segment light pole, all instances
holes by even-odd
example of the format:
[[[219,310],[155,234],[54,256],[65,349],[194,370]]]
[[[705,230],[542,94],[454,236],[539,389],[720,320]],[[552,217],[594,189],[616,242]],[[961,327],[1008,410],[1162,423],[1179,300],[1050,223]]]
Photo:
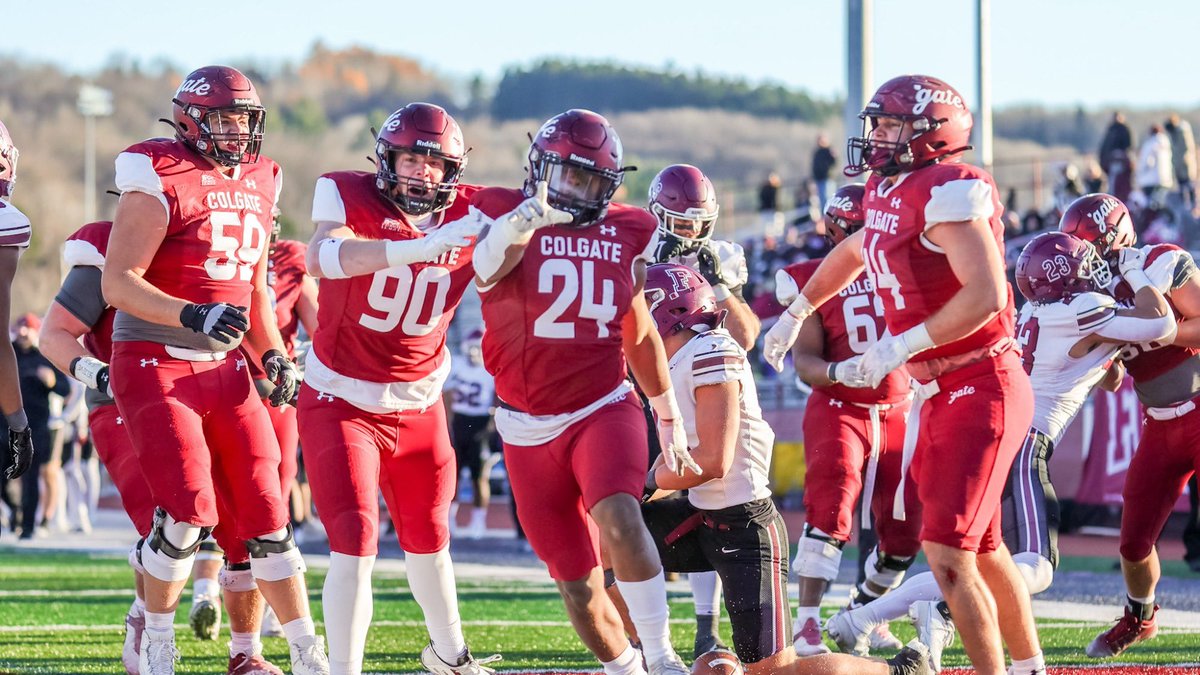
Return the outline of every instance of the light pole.
[[[77,106],[85,121],[85,152],[84,223],[90,223],[96,219],[95,121],[95,117],[110,116],[113,111],[111,91],[86,83],[80,87]]]

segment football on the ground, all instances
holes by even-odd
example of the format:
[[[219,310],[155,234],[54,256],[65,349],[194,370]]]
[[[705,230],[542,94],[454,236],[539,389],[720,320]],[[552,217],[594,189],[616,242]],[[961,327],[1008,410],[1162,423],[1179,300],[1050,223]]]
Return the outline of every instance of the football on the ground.
[[[741,662],[735,653],[726,649],[715,649],[703,654],[695,660],[691,670],[692,675],[744,675],[745,671]]]

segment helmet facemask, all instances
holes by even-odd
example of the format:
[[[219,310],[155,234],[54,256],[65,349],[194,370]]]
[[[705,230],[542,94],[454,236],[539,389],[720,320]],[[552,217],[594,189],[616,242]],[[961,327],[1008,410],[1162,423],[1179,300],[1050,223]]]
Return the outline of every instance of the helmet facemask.
[[[885,176],[893,176],[913,168],[914,154],[911,148],[913,142],[923,135],[938,128],[944,120],[932,122],[924,116],[869,113],[859,114],[862,124],[861,136],[847,139],[847,156],[848,164],[844,172],[848,176],[858,176],[870,170]],[[878,140],[873,136],[881,118],[890,118],[899,120],[904,123],[896,141]],[[907,130],[909,133],[908,138],[903,138]]]
[[[650,205],[650,210],[657,219],[660,231],[665,235],[669,235],[688,243],[693,248],[697,248],[712,239],[719,210],[715,209],[711,212],[698,208],[692,207],[683,212],[670,210],[659,203],[655,202]]]
[[[235,102],[232,106],[213,108],[184,103],[178,99],[174,99],[174,103],[182,108],[186,117],[197,129],[196,138],[191,142],[199,153],[226,167],[252,163],[258,160],[264,135],[265,109],[249,100]],[[184,140],[188,142],[186,135],[180,135]]]
[[[408,215],[421,216],[448,208],[454,201],[457,186],[467,162],[466,157],[456,157],[429,149],[394,146],[382,140],[376,142],[376,188]],[[441,181],[434,183],[427,182],[423,177],[404,177],[396,169],[396,161],[401,153],[406,153],[440,159],[443,163],[444,169]]]
[[[531,197],[534,186],[541,181],[547,182],[547,202],[553,207],[571,214],[574,220],[565,226],[572,227],[586,227],[599,221],[605,216],[609,203],[623,180],[623,170],[615,171],[590,167],[576,161],[565,161],[556,153],[542,152],[535,146],[530,149],[530,176],[525,185],[525,194]]]
[[[6,200],[10,198],[15,188],[16,177],[19,152],[15,146],[11,145],[6,145],[0,148],[0,199]]]

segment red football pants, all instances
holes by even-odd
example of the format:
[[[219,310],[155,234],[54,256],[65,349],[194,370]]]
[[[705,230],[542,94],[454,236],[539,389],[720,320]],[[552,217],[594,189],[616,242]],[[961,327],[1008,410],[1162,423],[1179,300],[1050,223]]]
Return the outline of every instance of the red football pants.
[[[121,497],[122,505],[140,536],[145,537],[150,533],[155,505],[149,485],[144,476],[131,440],[116,405],[108,404],[89,411],[89,424],[93,445]]]
[[[448,431],[444,407],[440,400],[427,410],[378,414],[367,412],[344,400],[315,390],[304,385],[298,404],[299,436],[314,504],[328,533],[331,551],[360,557],[378,554],[378,495],[382,491],[402,549],[409,553],[428,554],[443,550],[449,543],[448,516],[455,489],[457,466]]]

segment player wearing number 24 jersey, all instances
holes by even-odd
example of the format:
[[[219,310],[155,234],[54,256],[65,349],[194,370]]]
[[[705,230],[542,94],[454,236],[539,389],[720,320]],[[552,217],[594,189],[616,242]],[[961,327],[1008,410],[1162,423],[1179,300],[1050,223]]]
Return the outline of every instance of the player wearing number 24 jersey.
[[[641,292],[656,236],[656,219],[644,210],[609,202],[623,178],[621,141],[608,121],[592,111],[573,109],[547,120],[532,140],[529,153],[530,173],[523,190],[484,189],[471,202],[489,224],[476,250],[474,264],[483,302],[485,367],[495,376],[500,407],[496,416],[520,518],[533,548],[557,580],[573,622],[584,641],[604,664],[635,673],[637,656],[624,637],[614,606],[593,599],[605,595],[598,548],[604,544],[652,673],[687,673],[670,644],[663,572],[638,506],[649,461],[645,417],[626,377],[627,363],[658,413],[665,458],[673,472],[692,465],[679,410],[672,392],[663,348]]]
[[[299,403],[299,433],[315,505],[329,534],[332,561],[322,597],[334,672],[360,673],[372,610],[371,572],[377,551],[380,489],[406,557],[409,578],[432,639],[420,657],[425,668],[438,672],[481,673],[483,668],[467,650],[461,627],[449,551],[448,517],[457,470],[440,393],[451,366],[445,339],[447,326],[472,276],[471,257],[479,219],[467,216],[470,201],[477,188],[459,182],[467,162],[461,128],[444,109],[427,103],[412,103],[392,113],[375,139],[376,172],[337,171],[318,178],[313,205],[314,234],[307,255],[308,272],[321,279],[318,298],[318,326],[306,363],[306,381]]]

